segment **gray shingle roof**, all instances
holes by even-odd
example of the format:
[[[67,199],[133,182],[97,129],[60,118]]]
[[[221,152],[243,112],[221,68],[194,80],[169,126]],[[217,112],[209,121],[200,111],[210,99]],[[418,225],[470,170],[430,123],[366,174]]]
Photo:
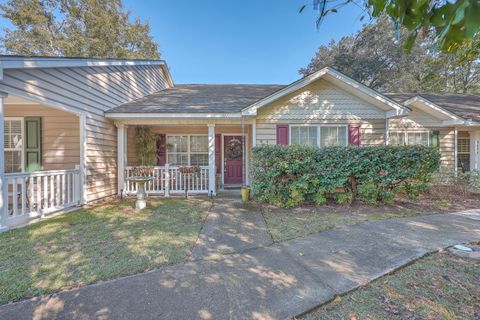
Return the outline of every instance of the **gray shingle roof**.
[[[442,108],[462,118],[480,122],[480,95],[472,94],[450,94],[428,93],[405,93],[401,94],[391,93],[385,93],[384,95],[400,103],[402,103],[411,98],[418,96],[422,97]]]
[[[138,99],[118,106],[107,111],[109,113],[218,113],[240,112],[244,108],[257,101],[268,96],[286,86],[283,85],[264,85],[242,84],[181,84]]]

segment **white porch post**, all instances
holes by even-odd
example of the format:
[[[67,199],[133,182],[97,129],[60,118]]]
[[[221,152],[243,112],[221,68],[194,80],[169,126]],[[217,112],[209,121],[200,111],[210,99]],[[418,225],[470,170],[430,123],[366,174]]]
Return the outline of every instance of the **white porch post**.
[[[256,147],[256,119],[254,119],[252,125],[252,147]]]
[[[86,113],[82,113],[80,116],[80,187],[80,205],[86,204],[87,186],[87,176],[86,171],[87,173],[86,150],[87,143],[86,132]]]
[[[125,192],[125,134],[125,128],[124,124],[120,123],[116,123],[117,129],[117,193],[119,197],[123,196],[122,192]]]
[[[470,169],[473,170],[480,170],[480,130],[475,130],[477,131],[471,131],[470,134]]]
[[[6,231],[8,230],[7,221],[8,208],[5,204],[5,198],[7,194],[7,185],[4,179],[5,175],[4,158],[4,102],[7,95],[6,93],[0,93],[0,232]]]
[[[216,179],[215,160],[215,124],[208,124],[208,137],[209,151],[208,155],[209,163],[209,170],[208,177],[209,191],[212,195],[216,195],[216,184],[215,177]]]

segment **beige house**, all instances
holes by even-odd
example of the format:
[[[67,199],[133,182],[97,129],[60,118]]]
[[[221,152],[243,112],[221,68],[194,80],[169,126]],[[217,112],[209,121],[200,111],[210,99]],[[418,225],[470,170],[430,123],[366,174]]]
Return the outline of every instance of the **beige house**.
[[[2,193],[0,205],[0,230],[23,224],[37,217],[111,196],[134,194],[136,185],[128,181],[133,167],[140,164],[136,143],[137,127],[148,127],[155,136],[156,164],[152,180],[147,186],[148,194],[166,196],[188,192],[215,195],[218,189],[250,184],[249,175],[251,148],[261,144],[306,144],[316,146],[344,145],[419,144],[439,146],[443,167],[453,170],[480,170],[480,97],[475,95],[405,94],[381,94],[328,67],[288,85],[174,85],[165,61],[0,56],[0,135],[0,145],[4,151],[0,156],[0,181]],[[195,174],[185,174],[182,168],[194,166],[201,169]]]

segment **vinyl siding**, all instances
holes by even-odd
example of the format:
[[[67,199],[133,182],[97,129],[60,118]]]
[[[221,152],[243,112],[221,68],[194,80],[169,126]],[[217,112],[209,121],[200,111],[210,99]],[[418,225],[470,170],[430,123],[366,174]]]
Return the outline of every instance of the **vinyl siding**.
[[[440,143],[441,165],[444,167],[453,170],[455,167],[455,130],[452,126],[451,128],[442,128],[438,131],[440,131]]]
[[[103,112],[120,104],[163,89],[169,86],[161,66],[157,65],[138,65],[134,66],[51,68],[25,69],[10,69],[4,70],[4,78],[0,83],[0,91],[19,96],[59,109],[65,109],[72,112],[86,114],[86,162],[87,202],[115,194],[117,190],[116,172],[117,168],[116,159],[116,129],[112,121],[104,117]]]
[[[40,105],[33,104],[23,105],[12,105],[6,104],[4,113],[5,117],[41,117],[42,121],[42,166],[43,170],[51,170],[70,169],[79,164],[80,150],[79,125],[79,117],[74,114]]]
[[[337,124],[341,125],[352,124],[360,125],[361,146],[385,144],[385,111],[346,91],[325,80],[320,80],[258,110],[256,124],[256,145],[269,144],[276,144],[276,124]]]
[[[325,80],[319,80],[258,110],[257,115],[257,120],[274,120],[278,121],[297,120],[311,121],[332,120],[348,120],[385,119],[385,111],[346,91],[336,86]]]
[[[419,110],[413,109],[408,116],[400,119],[391,119],[389,125],[389,129],[402,129],[406,127],[410,130],[414,130],[417,129],[421,130],[425,130],[425,128],[436,128],[442,125],[441,119],[437,119],[433,116]]]

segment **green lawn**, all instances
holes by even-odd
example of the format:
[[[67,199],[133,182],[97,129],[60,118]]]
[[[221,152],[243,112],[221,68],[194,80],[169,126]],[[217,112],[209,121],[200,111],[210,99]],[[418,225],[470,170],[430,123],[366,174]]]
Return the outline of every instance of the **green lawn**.
[[[303,318],[316,320],[329,319],[448,319],[480,319],[480,262],[456,257],[445,253],[438,253],[422,259],[390,275],[380,278],[364,287],[358,289],[321,307],[307,315]]]
[[[376,207],[371,207],[369,213],[361,212],[356,212],[348,207],[345,209],[338,206],[332,208],[316,207],[312,206],[302,208],[286,209],[270,207],[263,207],[263,213],[268,227],[272,236],[275,241],[283,241],[294,238],[305,236],[312,233],[338,228],[345,225],[350,225],[365,221],[379,220],[419,215],[421,213],[416,211],[394,212],[376,211]]]
[[[104,204],[59,216],[19,229],[0,234],[0,305],[11,301],[78,286],[99,281],[142,272],[162,265],[179,263],[189,254],[200,230],[210,203],[207,199],[156,199],[150,198],[147,209],[136,213],[132,208],[134,204],[133,200]]]

